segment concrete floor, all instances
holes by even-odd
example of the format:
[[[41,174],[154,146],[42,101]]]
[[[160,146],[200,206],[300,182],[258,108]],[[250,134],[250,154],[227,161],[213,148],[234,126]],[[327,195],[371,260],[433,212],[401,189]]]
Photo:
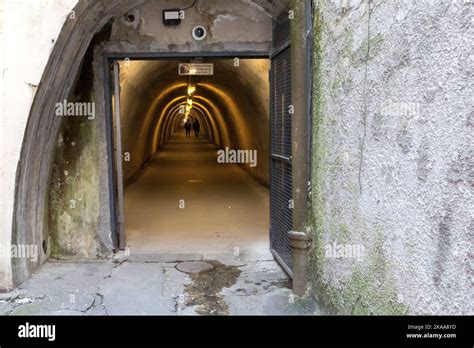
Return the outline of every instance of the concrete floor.
[[[297,298],[293,296],[289,279],[269,253],[268,226],[268,191],[236,165],[217,165],[216,150],[210,143],[202,139],[187,139],[177,135],[143,172],[139,179],[126,189],[126,234],[130,252],[119,252],[111,260],[93,261],[50,261],[13,292],[0,294],[0,315],[152,315],[302,315],[321,314],[312,298]],[[179,262],[188,260],[204,260],[215,267],[207,273],[191,274],[180,272]],[[186,209],[179,209],[179,199],[185,199]]]
[[[196,275],[191,275],[178,271],[176,262],[135,262],[125,259],[116,260],[71,262],[50,261],[13,292],[0,294],[0,315],[312,315],[321,313],[312,298],[293,298],[289,280],[274,261],[230,262],[209,261],[216,265],[213,271]]]
[[[138,179],[130,184],[125,190],[126,242],[133,256],[147,260],[161,258],[168,259],[179,253],[181,259],[211,258],[216,255],[233,255],[237,250],[243,258],[255,260],[272,258],[269,252],[269,199],[268,190],[257,182],[238,165],[218,164],[215,146],[202,138],[185,138],[183,133],[174,136],[166,146],[142,172]],[[184,200],[185,209],[179,208],[180,200]]]

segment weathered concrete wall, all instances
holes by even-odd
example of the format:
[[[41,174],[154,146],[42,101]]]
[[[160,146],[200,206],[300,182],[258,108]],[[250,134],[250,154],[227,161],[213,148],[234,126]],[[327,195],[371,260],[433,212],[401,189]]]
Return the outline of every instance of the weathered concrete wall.
[[[151,46],[156,51],[183,52],[202,51],[215,51],[234,50],[239,51],[252,50],[265,52],[271,48],[272,34],[271,30],[272,22],[272,13],[263,11],[265,10],[249,3],[252,1],[229,1],[225,0],[197,1],[195,6],[185,11],[184,19],[179,26],[173,27],[164,26],[161,19],[163,9],[184,8],[188,7],[192,2],[185,0],[165,0],[163,1],[147,1],[129,12],[135,17],[133,22],[126,21],[125,17],[119,18],[114,24],[112,42],[116,41],[119,47],[124,49],[129,48],[129,52],[148,51]],[[198,42],[192,39],[192,30],[197,24],[205,27],[208,33],[205,40]],[[278,0],[273,7],[273,11],[278,11],[284,7],[285,0]]]
[[[314,125],[312,199],[312,233],[315,240],[312,258],[312,291],[333,312],[348,314],[473,314],[472,287],[472,246],[474,233],[472,189],[474,185],[472,83],[472,4],[460,1],[392,1],[371,1],[370,15],[367,1],[315,1],[315,69],[313,121]],[[342,245],[362,246],[366,249],[361,258],[331,258],[329,245],[335,242]]]
[[[101,254],[101,244],[97,233],[101,214],[99,207],[100,197],[100,159],[106,157],[101,153],[100,138],[101,129],[99,120],[92,116],[71,116],[63,118],[56,147],[50,186],[49,198],[48,231],[50,248],[49,253],[54,257],[77,257],[86,258],[95,257]],[[89,51],[85,58],[81,72],[75,87],[68,101],[72,102],[94,104],[95,98],[92,75],[92,51]]]

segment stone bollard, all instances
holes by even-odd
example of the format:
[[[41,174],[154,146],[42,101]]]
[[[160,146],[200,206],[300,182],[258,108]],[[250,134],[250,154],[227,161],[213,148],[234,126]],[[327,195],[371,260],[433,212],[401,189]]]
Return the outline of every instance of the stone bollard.
[[[308,280],[308,251],[312,241],[311,237],[306,233],[302,232],[290,231],[288,234],[290,241],[290,246],[292,250],[293,268],[293,293],[298,296],[302,296],[306,293]]]

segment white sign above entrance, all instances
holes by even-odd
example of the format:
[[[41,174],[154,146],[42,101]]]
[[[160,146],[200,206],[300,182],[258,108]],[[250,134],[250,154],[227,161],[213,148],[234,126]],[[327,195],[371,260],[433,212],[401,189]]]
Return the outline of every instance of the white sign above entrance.
[[[179,75],[203,75],[205,76],[214,75],[214,64],[212,63],[180,63],[179,66]]]

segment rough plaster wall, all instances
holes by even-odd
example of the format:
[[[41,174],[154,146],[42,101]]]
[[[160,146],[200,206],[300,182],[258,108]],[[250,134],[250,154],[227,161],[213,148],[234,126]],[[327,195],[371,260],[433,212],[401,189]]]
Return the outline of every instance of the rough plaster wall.
[[[158,5],[154,2],[150,1],[140,7],[141,18],[142,22],[139,31],[144,35],[156,37],[160,34],[165,35],[167,44],[172,45],[189,45],[193,43],[191,36],[192,28],[198,25],[202,25],[206,27],[209,37],[205,40],[207,44],[243,43],[247,42],[254,43],[267,43],[272,41],[271,32],[268,31],[268,26],[271,25],[271,17],[253,7],[238,1],[217,0],[209,1],[201,1],[197,2],[195,7],[185,11],[185,18],[179,27],[165,27],[161,21],[156,21],[155,18],[161,18],[162,14],[162,9],[171,8],[184,8],[189,6],[190,1],[164,1]],[[243,32],[244,27],[246,31],[253,33],[251,37]]]
[[[474,185],[472,85],[472,6],[470,2],[436,1],[371,1],[372,12],[369,19],[367,1],[316,1],[315,32],[314,134],[312,232],[315,240],[312,258],[313,291],[330,310],[338,313],[373,314],[473,314],[472,269],[473,216],[474,208],[472,189]],[[362,244],[366,251],[362,259],[333,259],[324,256],[324,246],[335,241],[341,244]],[[412,108],[409,112],[397,109],[394,105],[404,105]]]
[[[230,50],[229,51],[252,51],[268,52],[271,47],[272,33],[271,35],[272,21],[271,16],[257,7],[241,1],[214,0],[210,1],[198,0],[196,6],[185,11],[185,18],[179,26],[173,27],[165,27],[161,21],[163,9],[178,8],[184,8],[190,5],[190,1],[182,0],[172,0],[156,1],[150,0],[130,11],[137,19],[133,22],[128,22],[122,17],[115,23],[111,42],[116,44],[108,48],[113,51],[147,51],[151,48],[155,51],[184,52],[200,51],[205,52]],[[208,34],[205,40],[197,42],[192,39],[192,28],[197,25],[203,25],[207,30]],[[285,0],[276,2],[280,5],[275,8],[275,12],[284,6]]]
[[[0,86],[0,103],[1,107],[0,128],[0,238],[0,244],[4,246],[11,243],[11,237],[15,179],[23,136],[30,108],[43,71],[54,43],[68,14],[78,1],[76,0],[40,1],[28,1],[2,0],[0,4],[0,27],[2,46],[1,64],[2,68],[2,82]],[[6,288],[11,286],[11,278],[10,259],[0,257],[0,288]]]

